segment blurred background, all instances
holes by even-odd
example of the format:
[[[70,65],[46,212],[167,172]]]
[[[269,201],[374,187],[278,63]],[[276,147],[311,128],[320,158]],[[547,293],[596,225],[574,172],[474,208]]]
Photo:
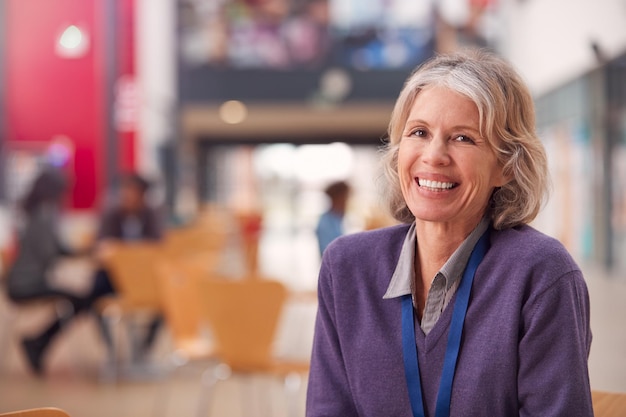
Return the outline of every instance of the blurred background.
[[[593,389],[626,391],[626,263],[626,0],[105,0],[0,0],[0,248],[8,255],[17,250],[19,203],[42,168],[51,165],[63,171],[70,181],[59,224],[64,242],[73,247],[88,247],[95,241],[102,213],[115,202],[122,174],[136,171],[152,182],[147,200],[162,214],[166,240],[168,233],[190,228],[223,238],[211,248],[205,269],[237,279],[252,272],[281,282],[296,299],[283,309],[276,337],[277,349],[305,361],[309,352],[315,311],[315,289],[320,257],[315,231],[318,218],[329,208],[326,186],[340,180],[351,185],[343,224],[346,233],[392,224],[379,202],[379,154],[395,98],[413,68],[432,55],[466,46],[490,47],[511,61],[527,82],[535,98],[538,128],[548,152],[553,185],[550,201],[533,226],[563,242],[585,271],[591,295],[594,338],[590,366]],[[153,378],[102,378],[101,369],[107,360],[93,320],[86,317],[67,327],[49,354],[44,378],[31,375],[18,341],[37,318],[4,298],[0,300],[1,322],[0,411],[54,404],[76,415],[192,415],[201,385],[197,375],[160,374]],[[235,376],[214,389],[213,415],[247,415],[242,403],[276,402],[267,415],[302,415],[306,377],[295,388],[293,412],[284,405],[279,383],[263,377],[241,395],[246,378]],[[80,292],[89,286],[94,266],[89,257],[63,265],[62,282]],[[158,365],[168,361],[175,341],[167,320],[150,360]],[[155,404],[164,385],[170,386],[172,402],[160,409]]]

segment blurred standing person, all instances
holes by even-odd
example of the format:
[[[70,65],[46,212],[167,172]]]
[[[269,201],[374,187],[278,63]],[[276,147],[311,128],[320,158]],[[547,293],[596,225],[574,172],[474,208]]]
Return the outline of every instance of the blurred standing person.
[[[316,229],[316,234],[318,242],[320,254],[322,254],[328,245],[336,238],[344,234],[344,229],[343,222],[350,190],[350,186],[345,181],[339,181],[331,184],[325,189],[325,193],[330,200],[330,206],[328,210],[320,216]]]
[[[122,179],[117,203],[107,210],[102,217],[97,237],[96,250],[96,256],[106,256],[107,246],[110,242],[119,241],[127,242],[134,241],[158,241],[162,238],[164,227],[157,209],[148,204],[147,195],[151,185],[149,181],[137,173],[126,174]],[[90,298],[92,303],[100,297],[115,293],[109,273],[105,268],[101,267],[96,272]],[[151,322],[141,348],[144,353],[153,343],[162,321],[159,316]],[[101,322],[105,340],[110,348],[112,342],[107,330]]]
[[[68,186],[68,181],[61,170],[46,166],[36,178],[30,190],[22,202],[21,207],[24,217],[23,228],[21,226],[17,255],[7,272],[6,283],[9,298],[17,304],[45,298],[60,298],[70,303],[72,307],[71,311],[63,317],[56,318],[43,332],[34,337],[22,339],[22,345],[31,368],[38,376],[44,372],[43,360],[51,341],[59,332],[64,324],[87,307],[87,301],[76,295],[53,286],[52,280],[57,262],[64,256],[76,256],[80,254],[65,246],[61,239],[58,228],[61,203]]]

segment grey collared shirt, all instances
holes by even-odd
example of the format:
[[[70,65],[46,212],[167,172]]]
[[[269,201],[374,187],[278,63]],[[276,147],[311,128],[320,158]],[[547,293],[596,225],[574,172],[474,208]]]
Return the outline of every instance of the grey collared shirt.
[[[477,226],[448,259],[432,280],[430,289],[427,296],[420,326],[424,333],[428,334],[433,328],[458,288],[461,278],[473,249],[479,239],[489,226],[490,218],[484,217]],[[383,298],[388,299],[412,294],[415,306],[415,295],[413,291],[415,276],[414,266],[417,241],[415,229],[415,223],[413,223],[406,235],[396,267],[387,290]]]

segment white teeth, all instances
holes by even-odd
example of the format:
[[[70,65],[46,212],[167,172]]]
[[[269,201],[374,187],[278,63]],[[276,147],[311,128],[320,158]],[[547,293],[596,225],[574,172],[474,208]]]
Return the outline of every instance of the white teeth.
[[[434,189],[448,189],[452,188],[455,184],[451,182],[445,182],[433,181],[419,178],[418,181],[420,187],[424,187]]]

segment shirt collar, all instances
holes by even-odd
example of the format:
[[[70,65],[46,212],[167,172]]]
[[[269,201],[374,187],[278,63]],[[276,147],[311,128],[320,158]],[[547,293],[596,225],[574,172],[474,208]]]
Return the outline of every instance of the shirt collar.
[[[388,299],[402,296],[412,294],[412,284],[414,280],[414,266],[415,250],[417,242],[415,230],[415,222],[413,222],[406,235],[396,267],[386,292],[383,298]],[[490,225],[490,219],[484,216],[477,226],[455,251],[446,262],[438,273],[444,276],[446,280],[446,288],[449,289],[456,281],[460,279],[468,261],[472,251],[477,242]]]

